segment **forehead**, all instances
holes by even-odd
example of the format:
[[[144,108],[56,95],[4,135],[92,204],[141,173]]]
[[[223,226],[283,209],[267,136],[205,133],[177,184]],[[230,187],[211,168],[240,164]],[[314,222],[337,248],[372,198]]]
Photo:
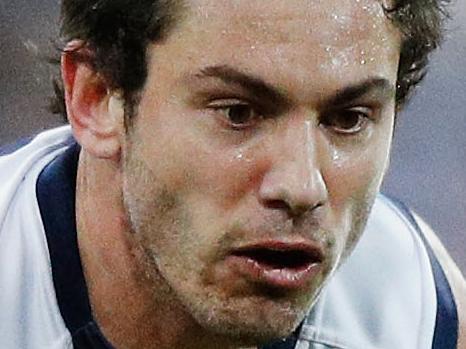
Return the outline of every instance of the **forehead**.
[[[340,41],[336,34],[343,40],[349,36],[353,38],[363,38],[367,30],[376,31],[379,36],[383,35],[384,25],[387,21],[382,7],[382,3],[377,0],[243,0],[224,1],[207,0],[191,0],[186,4],[188,23],[203,27],[209,24],[220,27],[224,26],[231,35],[235,32],[248,33],[253,36],[243,38],[247,40],[269,40],[275,43],[292,39],[299,40],[304,38],[292,38],[291,35],[299,30],[304,34],[311,34],[318,31],[324,34],[321,39],[329,42]]]
[[[229,1],[207,0],[187,0],[182,18],[166,42],[163,43],[164,49],[156,53],[159,62],[176,56],[177,71],[181,71],[180,67],[188,69],[192,66],[232,65],[243,71],[262,76],[267,75],[269,80],[278,79],[291,81],[291,74],[309,87],[309,80],[314,77],[319,79],[321,87],[326,83],[332,84],[343,79],[353,80],[362,80],[372,75],[392,76],[390,80],[395,80],[399,55],[399,33],[385,15],[380,0],[233,0]]]

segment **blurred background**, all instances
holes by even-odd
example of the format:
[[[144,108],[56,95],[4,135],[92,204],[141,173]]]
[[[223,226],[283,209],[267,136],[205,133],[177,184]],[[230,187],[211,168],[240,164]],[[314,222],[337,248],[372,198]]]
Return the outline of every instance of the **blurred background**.
[[[457,0],[452,9],[453,19],[450,23],[446,41],[441,49],[433,57],[428,76],[405,111],[400,115],[395,136],[391,167],[384,185],[384,192],[401,199],[422,216],[436,231],[462,270],[466,274],[466,86],[466,0]],[[20,138],[63,123],[61,118],[46,111],[48,99],[52,92],[51,75],[56,72],[45,62],[46,58],[54,53],[53,39],[58,35],[59,0],[20,0],[10,1],[0,0],[0,146]]]

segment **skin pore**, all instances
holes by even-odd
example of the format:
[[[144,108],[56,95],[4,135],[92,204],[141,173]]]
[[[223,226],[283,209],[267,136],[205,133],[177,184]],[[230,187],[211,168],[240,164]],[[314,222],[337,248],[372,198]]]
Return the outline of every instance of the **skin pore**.
[[[117,348],[232,348],[249,347],[288,335],[298,325],[314,302],[326,281],[359,239],[388,164],[395,111],[395,90],[399,53],[399,37],[376,0],[343,1],[337,0],[239,1],[189,0],[182,19],[163,43],[150,44],[148,48],[148,77],[135,115],[128,129],[124,127],[123,103],[117,92],[102,89],[103,81],[87,66],[62,58],[68,111],[75,136],[82,146],[78,170],[77,205],[78,241],[94,315],[104,334]],[[323,256],[318,272],[296,290],[277,289],[250,279],[230,261],[232,251],[269,240],[317,245]]]

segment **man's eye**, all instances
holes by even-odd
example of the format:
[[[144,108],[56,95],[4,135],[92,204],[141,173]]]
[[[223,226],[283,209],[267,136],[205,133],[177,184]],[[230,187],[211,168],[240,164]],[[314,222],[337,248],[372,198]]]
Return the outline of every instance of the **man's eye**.
[[[332,112],[324,116],[322,120],[321,119],[321,124],[337,133],[352,135],[362,131],[370,120],[370,111],[365,108],[358,108],[352,109]]]
[[[257,112],[248,104],[240,103],[235,103],[237,104],[212,105],[209,107],[222,113],[224,121],[228,124],[228,126],[234,129],[240,129],[249,127],[255,124],[260,118]]]

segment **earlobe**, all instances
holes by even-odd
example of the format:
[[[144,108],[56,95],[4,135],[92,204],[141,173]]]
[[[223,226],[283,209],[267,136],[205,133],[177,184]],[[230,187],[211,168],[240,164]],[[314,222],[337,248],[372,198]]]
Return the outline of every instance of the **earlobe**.
[[[65,100],[68,119],[72,127],[74,136],[83,149],[95,157],[118,160],[120,155],[121,136],[123,132],[124,107],[122,98],[119,93],[110,90],[103,76],[94,70],[91,62],[92,56],[90,50],[76,42],[71,42],[62,54],[61,63],[62,76],[65,89]]]

